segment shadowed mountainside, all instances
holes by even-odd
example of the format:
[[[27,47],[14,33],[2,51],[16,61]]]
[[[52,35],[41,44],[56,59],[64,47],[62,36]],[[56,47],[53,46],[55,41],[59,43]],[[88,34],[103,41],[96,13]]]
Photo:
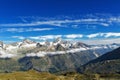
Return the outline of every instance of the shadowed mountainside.
[[[81,72],[88,73],[120,73],[120,48],[118,48],[101,56],[96,59],[91,61],[84,65],[83,66],[82,68],[81,66]]]

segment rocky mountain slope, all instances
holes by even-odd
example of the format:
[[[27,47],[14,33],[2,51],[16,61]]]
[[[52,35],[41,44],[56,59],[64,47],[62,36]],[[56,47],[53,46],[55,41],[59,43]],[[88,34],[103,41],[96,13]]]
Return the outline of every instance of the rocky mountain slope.
[[[81,70],[83,70],[83,72],[88,73],[120,73],[120,47],[116,49],[101,56],[96,59],[89,62],[83,66]]]

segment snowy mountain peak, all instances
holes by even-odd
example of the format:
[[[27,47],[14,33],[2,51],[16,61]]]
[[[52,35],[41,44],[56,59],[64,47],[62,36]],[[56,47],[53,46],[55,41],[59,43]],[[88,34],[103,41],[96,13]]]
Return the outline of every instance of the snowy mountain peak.
[[[81,47],[85,48],[90,47],[86,44],[81,42],[76,42],[74,46],[75,47]]]
[[[59,37],[55,39],[54,43],[61,43],[62,41],[63,40]]]
[[[3,56],[10,55],[8,54],[12,55],[13,58],[15,54],[16,55],[22,55],[20,56],[33,55],[33,53],[36,57],[36,54],[39,55],[40,58],[40,55],[44,56],[48,54],[59,54],[74,53],[78,53],[78,52],[80,53],[82,51],[90,51],[94,52],[94,54],[97,58],[99,54],[101,55],[112,50],[117,48],[120,47],[120,45],[118,44],[101,45],[88,45],[84,43],[80,42],[76,42],[64,41],[60,39],[62,38],[57,38],[55,41],[51,42],[48,41],[44,42],[37,42],[27,39],[23,40],[23,41],[10,44],[5,44],[2,42],[0,42],[0,52],[1,56],[0,54],[1,58]]]
[[[29,39],[25,39],[21,42],[31,44],[36,42]]]

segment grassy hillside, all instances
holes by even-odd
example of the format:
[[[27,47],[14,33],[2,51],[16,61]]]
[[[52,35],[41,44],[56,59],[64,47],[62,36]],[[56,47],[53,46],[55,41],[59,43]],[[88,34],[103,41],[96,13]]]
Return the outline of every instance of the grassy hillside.
[[[110,79],[109,80],[113,79],[114,80],[119,80],[120,76],[119,74],[113,75],[114,74],[109,75],[105,75],[91,74],[90,75],[84,74],[80,74],[75,72],[71,72],[60,74],[51,74],[47,72],[39,72],[32,70],[28,70],[30,71],[23,72],[19,72],[5,73],[0,73],[0,80],[106,80],[107,77],[107,79],[108,80],[109,77]]]
[[[82,80],[82,77],[82,76],[77,75],[79,74],[74,74],[68,75],[64,76],[66,75],[59,75],[51,74],[47,72],[40,72],[42,73],[32,70],[24,72],[20,72],[6,73],[0,73],[0,80],[73,80],[73,79],[77,80],[81,77],[81,79],[79,79],[80,80]]]

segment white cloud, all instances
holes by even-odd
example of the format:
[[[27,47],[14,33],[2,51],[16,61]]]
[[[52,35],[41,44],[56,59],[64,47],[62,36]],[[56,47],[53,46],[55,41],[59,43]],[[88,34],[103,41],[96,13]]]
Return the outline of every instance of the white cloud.
[[[38,40],[40,39],[40,36],[33,36],[28,38]]]
[[[64,37],[69,38],[82,38],[84,36],[81,34],[70,34],[68,35],[64,35]]]
[[[0,28],[0,32],[25,32],[38,31],[47,31],[55,29],[53,28],[2,28],[1,30]]]
[[[108,44],[119,43],[120,45],[120,38],[117,38],[113,39],[102,39],[90,40],[80,40],[83,42],[87,44],[92,45],[104,44]]]
[[[98,33],[86,35],[86,37],[91,38],[101,37],[105,38],[114,37],[120,37],[120,33],[110,32],[106,32],[108,33]]]
[[[32,36],[27,38],[38,40],[42,40],[55,39],[59,37],[61,38],[70,39],[70,38],[73,39],[78,38],[82,38],[84,36],[81,34],[71,34],[67,35],[50,35],[38,36]]]
[[[12,36],[12,38],[23,39],[25,39],[25,37],[21,36]]]
[[[4,24],[0,24],[0,26],[4,27],[2,26],[7,27],[22,27],[27,26],[25,27],[30,26],[36,26],[45,25],[49,25],[54,26],[63,27],[67,26],[67,28],[69,24],[73,24],[76,25],[71,27],[75,27],[80,24],[89,25],[89,24],[92,25],[96,25],[109,26],[110,24],[106,19],[96,18],[97,19],[91,18],[86,18],[82,19],[73,19],[59,20],[55,19],[57,20],[53,20],[41,21],[39,20],[35,21],[37,20],[28,23],[26,20],[26,23],[14,23]],[[110,19],[111,23],[112,22],[116,20]]]
[[[60,37],[62,37],[62,35],[47,35],[43,36],[39,36],[42,38],[48,39],[52,39]]]
[[[23,28],[18,28],[20,29],[16,28],[3,28],[2,31],[5,32],[24,32],[25,29]]]
[[[87,35],[88,38],[93,38],[104,35],[101,33],[96,33],[94,34]]]
[[[110,17],[109,21],[114,22],[120,22],[120,16],[116,16],[118,17]]]
[[[105,26],[109,26],[115,23],[116,24],[120,24],[120,16],[118,15],[119,16],[114,16],[106,14],[105,16],[105,14],[97,15],[92,14],[90,15],[86,15],[82,17],[79,17],[79,15],[76,19],[73,15],[73,17],[65,17],[65,16],[60,18],[56,17],[50,18],[36,17],[32,16],[30,17],[31,16],[27,17],[29,18],[25,17],[24,18],[20,17],[21,21],[22,22],[16,23],[8,23],[2,24],[1,22],[0,27],[23,27],[35,26],[48,25],[62,27],[71,27],[73,28],[80,27],[79,25],[83,24],[86,25],[98,25]]]
[[[29,29],[25,31],[42,31],[53,30],[55,28],[29,28]]]
[[[109,23],[100,23],[101,25],[106,26],[106,27],[110,25]]]
[[[107,38],[108,37],[120,37],[120,33],[116,33],[108,32],[110,33],[105,33],[105,37]]]
[[[120,37],[120,33],[110,32],[107,33],[98,33],[85,35],[83,34],[75,34],[61,35],[47,35],[33,36],[26,37],[22,36],[12,36],[12,38],[25,39],[26,38],[38,40],[45,40],[54,39],[59,37],[67,40],[67,39],[72,40],[78,39],[78,40],[83,38],[87,38],[91,39],[94,38],[92,39],[96,38],[94,39],[99,39],[100,36],[103,40],[105,38],[116,37]]]
[[[45,40],[59,38],[57,37],[62,37],[62,35],[46,35],[42,36],[32,36],[27,38],[38,40]]]
[[[0,24],[0,26],[9,27],[15,27],[28,26],[35,26],[46,25],[59,26],[61,27],[62,24],[73,23],[77,23],[82,21],[78,20],[49,20],[47,21],[35,21],[28,23],[16,23],[4,24]]]

